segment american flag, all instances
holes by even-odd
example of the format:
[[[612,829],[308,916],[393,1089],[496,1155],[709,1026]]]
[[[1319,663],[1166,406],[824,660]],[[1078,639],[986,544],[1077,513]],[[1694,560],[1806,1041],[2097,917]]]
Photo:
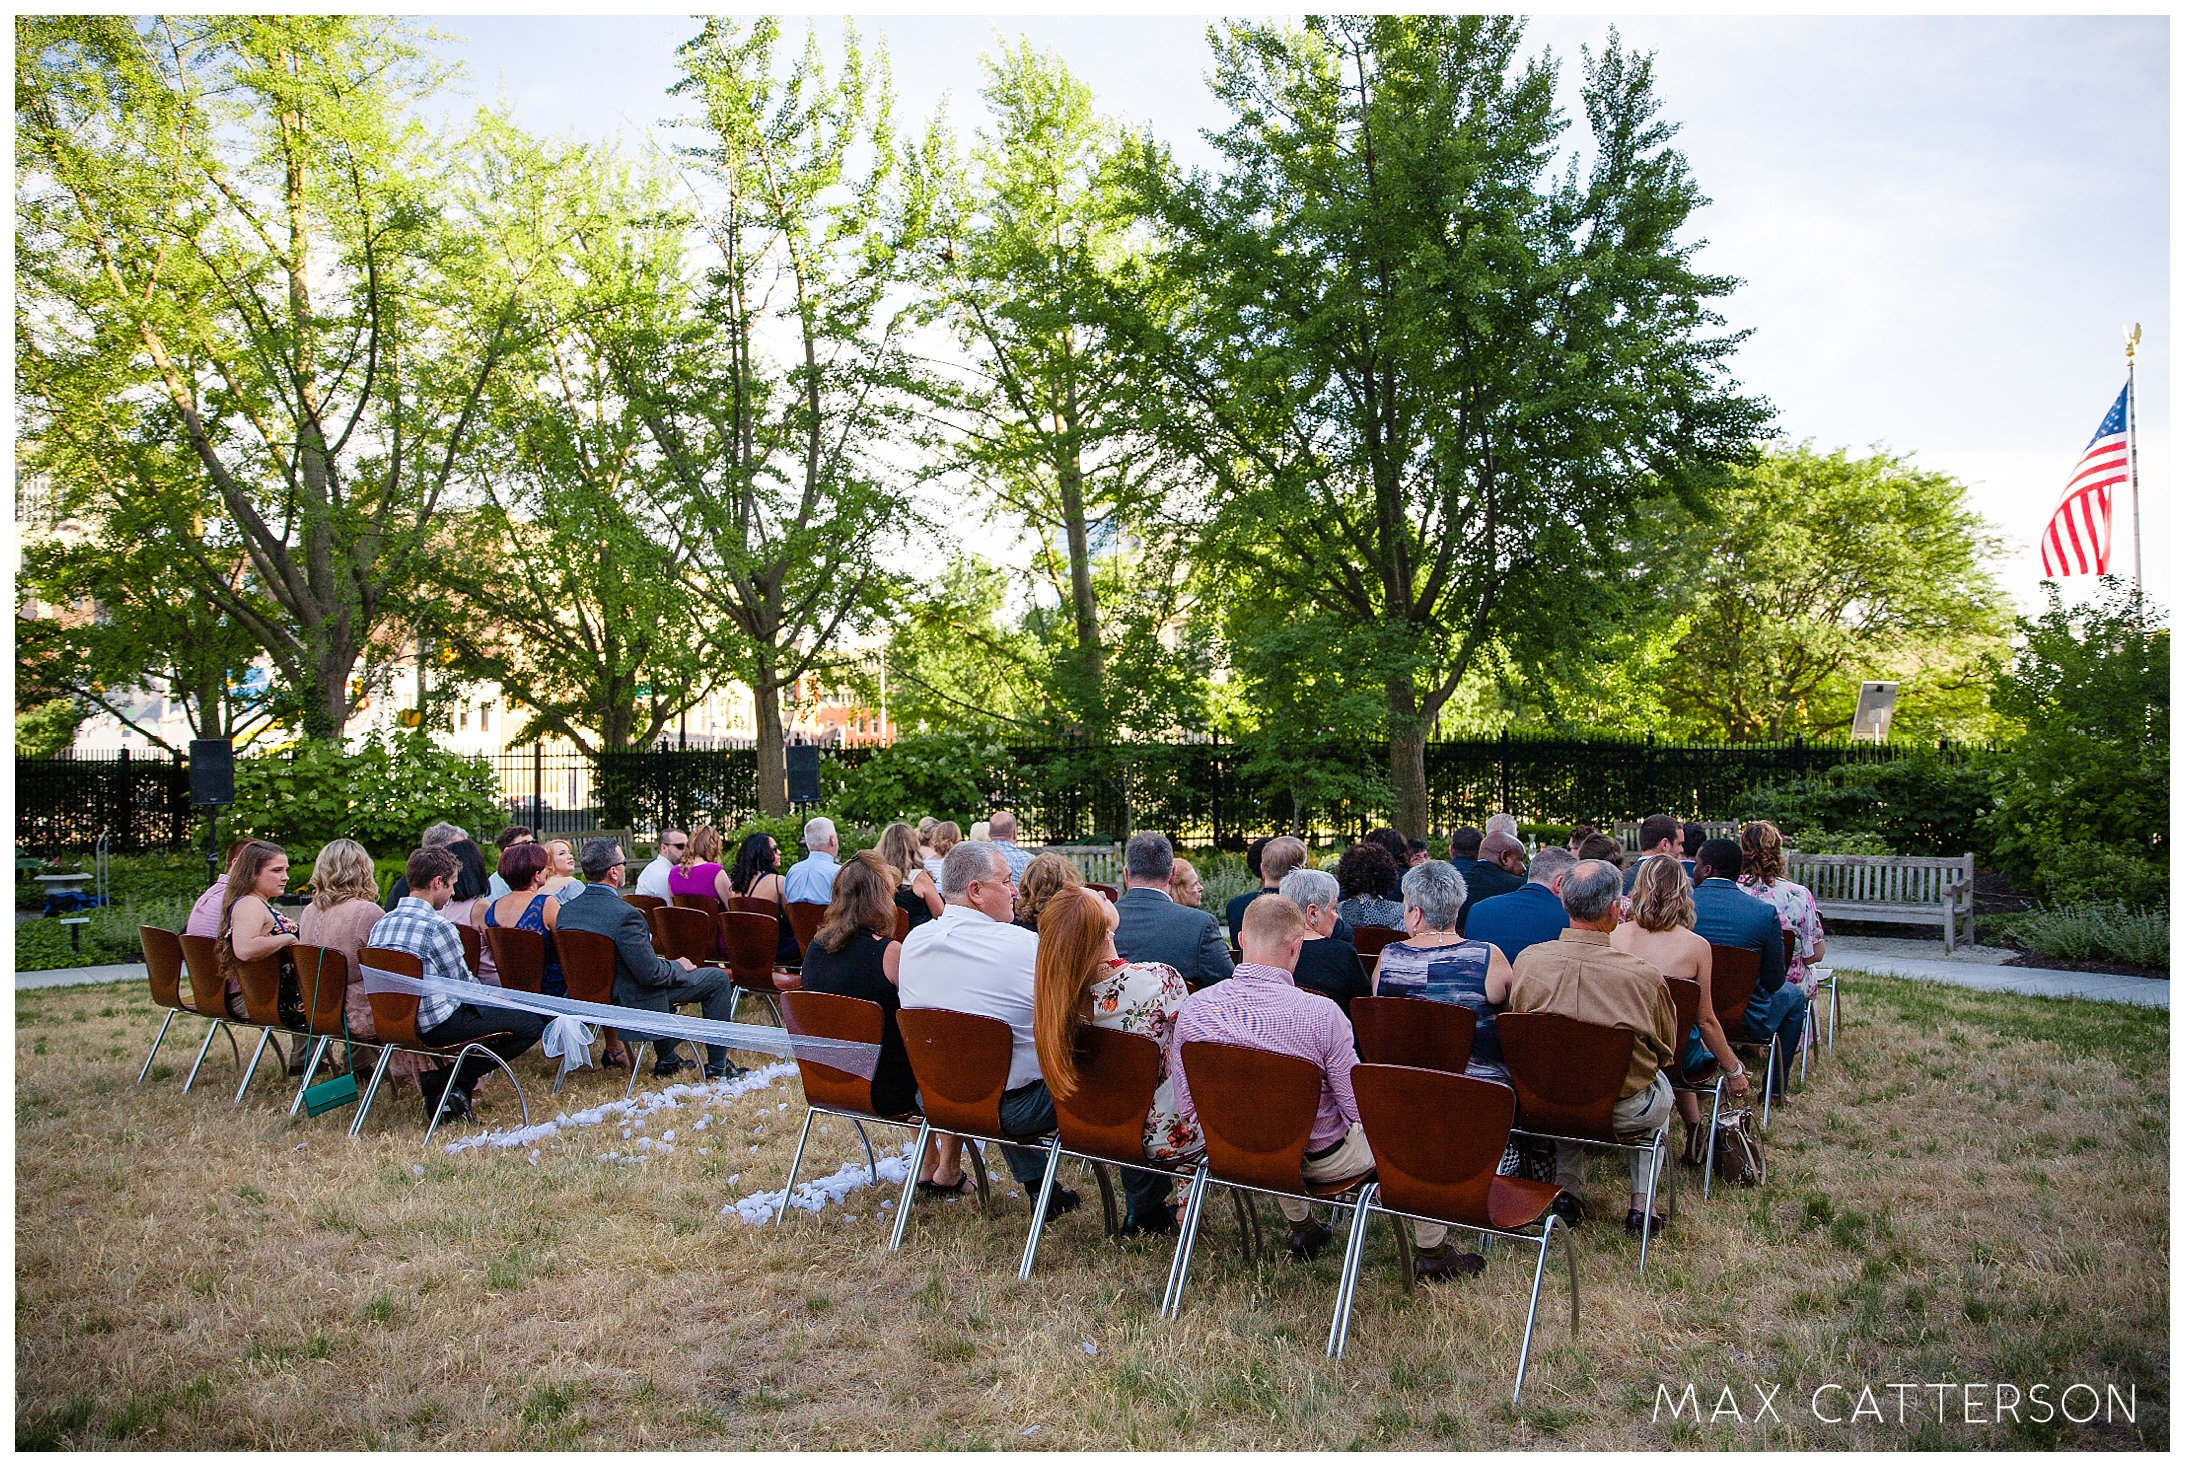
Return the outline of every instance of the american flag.
[[[2106,415],[2073,472],[2041,540],[2043,577],[2053,578],[2078,574],[2106,574],[2111,550],[2111,489],[2129,478],[2127,429],[2128,383]]]

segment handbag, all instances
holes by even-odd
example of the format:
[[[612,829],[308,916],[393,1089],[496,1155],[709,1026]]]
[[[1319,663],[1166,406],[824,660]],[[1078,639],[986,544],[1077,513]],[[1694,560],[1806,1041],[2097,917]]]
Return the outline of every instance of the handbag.
[[[1755,1187],[1765,1184],[1766,1166],[1763,1148],[1754,1126],[1752,1111],[1748,1109],[1735,1111],[1721,1118],[1716,1129],[1714,1168],[1716,1177],[1743,1187]]]

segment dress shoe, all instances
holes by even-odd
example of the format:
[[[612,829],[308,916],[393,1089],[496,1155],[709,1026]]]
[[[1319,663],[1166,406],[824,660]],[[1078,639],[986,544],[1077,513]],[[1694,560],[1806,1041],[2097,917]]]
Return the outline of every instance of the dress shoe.
[[[1569,1227],[1576,1227],[1586,1221],[1588,1214],[1586,1206],[1577,1194],[1566,1191],[1557,1196],[1550,1208]]]
[[[1637,1235],[1644,1231],[1649,1232],[1651,1236],[1660,1236],[1669,1224],[1669,1218],[1657,1214],[1652,1218],[1651,1229],[1647,1228],[1646,1215],[1639,1208],[1628,1209],[1624,1224],[1627,1233]]]
[[[1307,1261],[1315,1259],[1333,1236],[1332,1229],[1309,1216],[1305,1222],[1292,1226],[1287,1246],[1292,1255]]]
[[[1042,1224],[1050,1223],[1059,1217],[1076,1209],[1081,1203],[1080,1194],[1074,1190],[1057,1186],[1053,1191],[1049,1198]]]
[[[1482,1254],[1457,1251],[1454,1244],[1446,1242],[1432,1252],[1420,1252],[1416,1257],[1414,1270],[1416,1278],[1423,1281],[1444,1281],[1462,1277],[1476,1276],[1484,1271],[1486,1260]]]
[[[673,1077],[693,1068],[692,1063],[678,1055],[656,1060],[652,1070],[653,1077],[664,1079]]]
[[[451,1085],[441,1096],[438,1108],[438,1124],[473,1121],[474,1116],[469,1097]]]
[[[1117,1234],[1118,1238],[1129,1239],[1160,1235],[1174,1235],[1180,1231],[1180,1225],[1172,1212],[1164,1210],[1152,1219],[1144,1221],[1134,1219],[1127,1221]]]
[[[749,1073],[748,1068],[725,1059],[718,1062],[710,1062],[705,1065],[703,1073],[706,1080],[712,1081],[740,1078]]]

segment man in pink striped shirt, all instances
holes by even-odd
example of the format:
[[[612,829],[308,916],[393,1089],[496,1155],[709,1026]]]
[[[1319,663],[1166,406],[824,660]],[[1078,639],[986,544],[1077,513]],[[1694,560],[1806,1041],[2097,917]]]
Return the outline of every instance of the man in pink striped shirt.
[[[1275,893],[1264,893],[1246,908],[1239,932],[1244,958],[1229,979],[1194,992],[1179,1012],[1174,1043],[1208,1041],[1290,1055],[1313,1062],[1323,1074],[1319,1106],[1305,1152],[1301,1183],[1322,1184],[1365,1177],[1375,1165],[1359,1119],[1350,1076],[1357,1061],[1351,1022],[1330,998],[1297,987],[1293,977],[1305,939],[1313,933],[1296,903]],[[1441,1224],[1413,1222],[1418,1277],[1438,1280],[1478,1272],[1485,1266],[1481,1255],[1455,1253]],[[1278,1203],[1292,1225],[1289,1246],[1293,1254],[1311,1260],[1332,1237],[1332,1230],[1317,1220],[1307,1202],[1283,1196]],[[1182,1117],[1198,1121],[1182,1064],[1173,1067],[1175,1097]]]

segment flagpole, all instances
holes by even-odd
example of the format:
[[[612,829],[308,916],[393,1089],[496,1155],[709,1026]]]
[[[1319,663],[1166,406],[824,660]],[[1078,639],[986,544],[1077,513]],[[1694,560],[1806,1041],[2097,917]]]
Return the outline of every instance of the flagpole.
[[[2132,503],[2136,605],[2143,594],[2140,506],[2138,488],[2136,444],[2136,348],[2141,338],[2141,327],[2135,323],[2125,331],[2128,375],[2126,396],[2127,414],[2127,451]]]

